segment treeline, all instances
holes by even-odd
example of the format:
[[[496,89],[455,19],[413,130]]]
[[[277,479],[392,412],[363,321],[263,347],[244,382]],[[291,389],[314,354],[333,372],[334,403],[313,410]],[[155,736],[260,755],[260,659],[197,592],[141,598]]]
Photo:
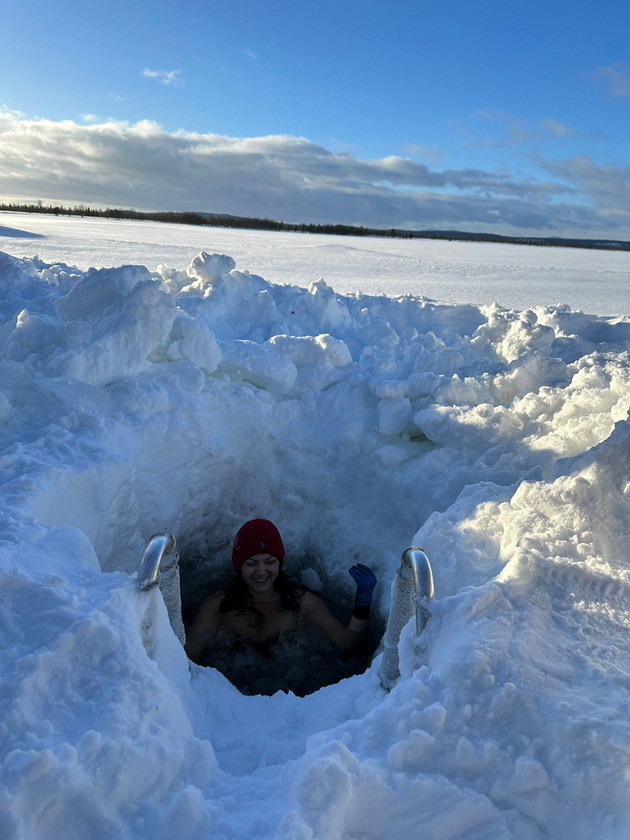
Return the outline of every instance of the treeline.
[[[98,209],[82,205],[67,207],[60,205],[48,205],[41,203],[0,203],[0,211],[39,213],[58,215],[110,218],[114,219],[151,221],[201,226],[309,233],[316,234],[332,234],[350,236],[371,236],[413,239],[425,239],[507,243],[525,245],[630,251],[630,241],[574,239],[555,237],[520,237],[486,233],[472,233],[460,231],[427,230],[379,229],[340,224],[322,224],[290,223],[264,218],[243,217],[226,214],[215,214],[190,211],[186,212],[163,211],[149,212],[117,208]]]
[[[184,212],[165,211],[149,212],[115,208],[98,209],[80,205],[65,207],[60,205],[0,203],[0,211],[43,213],[57,215],[72,215],[130,220],[151,221],[204,226],[312,233],[318,233],[360,236],[386,236],[406,238],[413,238],[416,232],[392,229],[388,230],[380,230],[357,226],[338,224],[321,224],[289,223],[265,218],[243,217],[226,214],[217,214],[188,211]]]

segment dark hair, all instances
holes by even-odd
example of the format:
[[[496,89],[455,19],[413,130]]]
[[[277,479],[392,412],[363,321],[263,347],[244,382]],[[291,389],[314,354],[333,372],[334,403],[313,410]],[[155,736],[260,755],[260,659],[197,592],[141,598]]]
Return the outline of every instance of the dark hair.
[[[259,627],[264,618],[263,613],[253,606],[248,588],[241,574],[239,574],[225,588],[224,595],[219,607],[219,614],[235,612],[239,614],[247,614],[251,615],[250,627]],[[281,569],[273,585],[279,593],[282,610],[296,612],[300,610],[300,599],[308,589],[301,585],[295,584]]]

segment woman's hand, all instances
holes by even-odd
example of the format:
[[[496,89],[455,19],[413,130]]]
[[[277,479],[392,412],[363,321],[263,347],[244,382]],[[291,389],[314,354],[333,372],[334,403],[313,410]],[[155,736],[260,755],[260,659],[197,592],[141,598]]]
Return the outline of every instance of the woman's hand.
[[[355,604],[359,606],[369,606],[372,602],[372,594],[377,582],[377,578],[371,568],[362,563],[358,563],[349,569],[349,573],[355,581],[357,586]]]

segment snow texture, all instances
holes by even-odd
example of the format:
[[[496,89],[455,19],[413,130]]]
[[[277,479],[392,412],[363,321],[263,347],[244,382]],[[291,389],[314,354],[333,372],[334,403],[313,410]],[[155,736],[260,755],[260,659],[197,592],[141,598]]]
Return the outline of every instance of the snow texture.
[[[430,840],[625,840],[630,834],[630,553],[630,319],[584,314],[565,305],[508,309],[497,304],[439,303],[420,296],[337,292],[322,279],[305,286],[269,282],[211,249],[170,268],[155,252],[155,268],[125,264],[125,224],[119,223],[119,268],[77,268],[65,263],[0,253],[1,587],[0,834],[5,840],[267,838],[282,840],[386,840],[417,836]],[[402,549],[421,544],[433,562],[436,592],[426,630],[418,641],[410,620],[399,641],[401,676],[389,693],[379,683],[380,652],[367,672],[308,695],[243,696],[216,670],[190,665],[172,630],[158,589],[140,594],[133,581],[147,538],[166,527],[177,537],[183,587],[194,591],[225,574],[235,529],[252,516],[266,516],[279,524],[291,572],[350,599],[353,586],[346,569],[357,560],[371,564],[379,577],[374,615],[384,622]],[[75,247],[63,220],[56,220],[58,246]]]

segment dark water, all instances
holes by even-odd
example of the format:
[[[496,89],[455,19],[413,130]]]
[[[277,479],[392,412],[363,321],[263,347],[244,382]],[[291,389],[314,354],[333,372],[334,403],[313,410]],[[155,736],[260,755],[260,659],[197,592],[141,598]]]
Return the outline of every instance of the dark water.
[[[369,666],[370,658],[367,648],[363,656],[347,658],[316,628],[312,628],[303,619],[297,630],[271,639],[251,639],[235,636],[223,627],[219,632],[214,646],[200,662],[204,665],[214,667],[226,676],[244,695],[271,695],[279,691],[291,692],[302,697],[322,687],[363,672]]]

